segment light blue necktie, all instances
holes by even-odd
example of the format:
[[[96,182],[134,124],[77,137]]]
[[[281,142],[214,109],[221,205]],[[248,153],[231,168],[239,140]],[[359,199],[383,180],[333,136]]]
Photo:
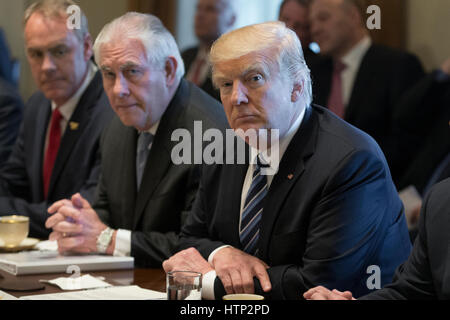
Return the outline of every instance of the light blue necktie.
[[[241,218],[240,231],[240,240],[244,251],[250,254],[255,255],[257,251],[259,236],[259,230],[262,212],[263,210],[265,196],[267,195],[268,189],[267,176],[262,174],[261,173],[261,166],[263,166],[257,156],[257,162],[254,166],[254,168],[251,185],[247,194]]]
[[[146,163],[149,151],[149,147],[152,142],[154,137],[151,133],[145,132],[140,132],[137,143],[136,166],[137,189],[139,190],[141,184],[142,178]]]

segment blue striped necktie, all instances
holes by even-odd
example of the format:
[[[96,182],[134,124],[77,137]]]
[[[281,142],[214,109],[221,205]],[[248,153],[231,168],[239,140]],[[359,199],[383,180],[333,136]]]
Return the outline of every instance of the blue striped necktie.
[[[266,196],[268,191],[267,176],[262,174],[261,173],[261,166],[263,166],[259,160],[259,155],[257,158],[257,163],[255,164],[252,178],[252,182],[246,197],[241,217],[240,230],[240,240],[244,251],[254,256],[257,252],[259,236],[259,232],[261,217],[263,209],[265,196]]]

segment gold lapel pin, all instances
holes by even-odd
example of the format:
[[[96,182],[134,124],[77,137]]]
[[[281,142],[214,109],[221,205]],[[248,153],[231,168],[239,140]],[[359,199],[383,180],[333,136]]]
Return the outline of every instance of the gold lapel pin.
[[[78,130],[79,126],[79,123],[77,122],[69,122],[70,129],[73,131],[76,130]]]
[[[290,180],[292,180],[294,176],[293,174],[290,174],[286,177]]]

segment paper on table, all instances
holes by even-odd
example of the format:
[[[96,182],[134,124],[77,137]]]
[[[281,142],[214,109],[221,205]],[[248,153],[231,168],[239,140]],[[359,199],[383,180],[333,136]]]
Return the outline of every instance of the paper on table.
[[[0,290],[0,301],[3,300],[17,300],[19,299],[5,292]]]
[[[37,244],[35,246],[36,249],[42,251],[58,251],[58,248],[57,241],[53,241],[48,240],[44,241],[41,241]]]
[[[49,283],[57,286],[63,290],[74,290],[89,289],[109,287],[113,285],[87,274],[82,276],[73,278],[74,277],[61,277],[56,279],[50,280],[39,280],[40,282],[45,283]]]
[[[24,296],[19,299],[24,300],[165,300],[167,297],[166,293],[145,289],[135,286],[119,286],[115,287],[112,287],[100,289],[96,289],[62,293],[38,295]]]

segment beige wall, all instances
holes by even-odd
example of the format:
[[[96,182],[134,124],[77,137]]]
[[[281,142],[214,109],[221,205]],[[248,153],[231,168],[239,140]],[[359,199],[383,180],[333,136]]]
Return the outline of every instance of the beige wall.
[[[438,67],[446,57],[450,57],[450,0],[408,0],[407,43],[407,49],[418,55],[427,70]],[[0,25],[4,30],[10,45],[13,56],[20,60],[22,68],[20,90],[25,100],[35,89],[25,57],[23,48],[22,25],[22,16],[24,10],[33,0],[0,0]],[[127,11],[128,0],[77,0],[89,19],[91,33],[95,38],[105,23]],[[187,15],[181,15],[185,20]],[[181,43],[183,39],[176,39]]]
[[[445,59],[450,56],[450,1],[446,0],[408,0],[409,8],[407,26],[407,49],[418,55],[425,67],[428,71],[440,66]]]

